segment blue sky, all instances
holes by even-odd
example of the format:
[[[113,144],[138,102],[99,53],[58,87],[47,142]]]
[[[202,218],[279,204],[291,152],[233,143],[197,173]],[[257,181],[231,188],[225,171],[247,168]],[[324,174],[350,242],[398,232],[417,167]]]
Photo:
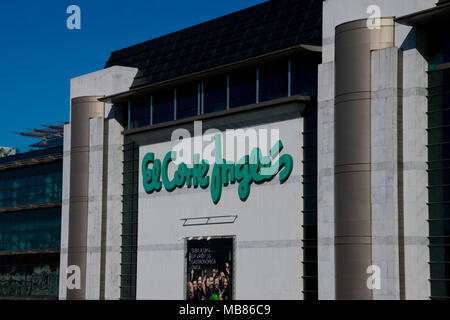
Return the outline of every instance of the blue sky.
[[[71,78],[103,68],[109,56],[110,52],[172,32],[263,2],[259,0],[229,0],[223,1],[201,0],[182,1],[126,0],[75,0],[71,1],[59,0],[23,1],[3,1],[0,5],[0,99],[1,103],[0,132],[0,146],[22,146],[38,142],[33,139],[12,134],[13,131],[24,131],[28,128],[38,128],[42,123],[51,125],[58,121],[67,121],[69,117],[69,86]],[[67,30],[66,21],[69,16],[66,12],[67,7],[73,4],[81,8],[81,30]]]

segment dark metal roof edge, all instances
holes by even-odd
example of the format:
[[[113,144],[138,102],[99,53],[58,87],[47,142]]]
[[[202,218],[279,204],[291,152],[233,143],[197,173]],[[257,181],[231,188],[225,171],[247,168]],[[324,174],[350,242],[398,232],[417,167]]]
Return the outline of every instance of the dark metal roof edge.
[[[437,5],[434,7],[423,10],[406,15],[395,18],[394,21],[400,24],[406,25],[409,26],[416,26],[413,24],[411,24],[411,19],[429,14],[430,13],[438,12],[443,11],[447,9],[450,9],[450,3],[444,3]]]
[[[6,207],[1,207],[0,210],[0,214],[4,214],[22,211],[31,211],[39,209],[47,209],[51,208],[60,207],[62,206],[62,201],[49,201],[51,202],[37,203],[33,203],[14,206]]]
[[[258,60],[282,54],[287,54],[293,52],[297,50],[314,54],[321,54],[322,50],[321,46],[312,45],[304,44],[299,44],[294,46],[272,52],[240,60],[223,65],[218,66],[203,70],[173,78],[162,81],[149,84],[138,87],[132,88],[126,91],[103,97],[98,99],[99,101],[104,102],[113,102],[113,100],[127,97],[132,95],[137,92],[141,92],[145,90],[149,90],[156,87],[190,78],[190,77],[199,76],[215,71],[218,71],[222,69],[237,67],[246,63],[250,62],[254,62]]]
[[[48,249],[34,249],[14,250],[10,250],[0,251],[0,256],[19,255],[38,254],[58,253],[60,253],[60,248],[50,248]]]
[[[52,146],[44,149],[27,151],[27,152],[15,154],[0,158],[0,165],[7,165],[15,162],[30,161],[34,159],[40,158],[47,158],[53,156],[63,156],[63,145],[58,145],[56,146]]]
[[[49,155],[34,158],[22,159],[18,160],[4,163],[0,163],[0,172],[19,168],[23,168],[28,167],[44,164],[61,161],[63,160],[63,153],[57,153]]]

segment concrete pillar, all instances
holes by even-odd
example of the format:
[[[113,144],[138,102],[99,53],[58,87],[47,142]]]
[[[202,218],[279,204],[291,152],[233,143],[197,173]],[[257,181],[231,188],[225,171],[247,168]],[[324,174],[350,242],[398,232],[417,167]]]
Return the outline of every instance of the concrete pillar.
[[[122,134],[123,128],[116,119],[107,119],[108,133],[108,144],[106,164],[108,168],[106,177],[109,182],[105,188],[107,217],[106,226],[106,244],[107,246],[105,260],[105,294],[105,299],[120,299],[121,249],[122,244],[120,235],[122,234],[122,195],[123,173],[123,136]]]
[[[66,300],[67,288],[67,259],[68,239],[69,217],[69,207],[70,185],[69,183],[63,183],[62,192],[61,228],[61,241],[60,260],[59,283],[59,300]],[[71,125],[67,123],[64,127],[63,163],[63,182],[69,181],[70,176],[71,132]]]
[[[401,298],[404,291],[403,278],[403,248],[402,244],[403,236],[401,221],[403,220],[403,211],[401,191],[402,183],[401,173],[399,169],[401,158],[401,124],[401,72],[401,53],[396,46],[372,52],[371,76],[371,208],[372,256],[372,264],[379,267],[380,287],[373,290],[373,299],[388,300],[397,300]]]
[[[392,18],[380,18],[380,29],[367,29],[367,20],[363,19],[345,23],[336,27],[335,34],[335,173],[335,255],[336,299],[372,299],[372,292],[367,286],[367,269],[372,263],[371,210],[371,103],[371,50],[375,50],[394,46],[394,23]]]
[[[428,155],[427,150],[427,105],[428,63],[419,50],[415,48],[403,52],[403,111],[402,115],[403,123],[403,177],[404,228],[405,289],[405,299],[429,299],[430,293],[429,270],[428,225],[428,191],[427,187],[428,183],[427,164]]]
[[[64,147],[63,196],[61,242],[60,285],[59,299],[118,299],[120,295],[120,266],[121,220],[122,157],[121,150],[123,137],[121,135],[122,128],[114,118],[114,105],[99,102],[98,98],[123,92],[129,89],[138,70],[134,68],[115,66],[71,79],[70,92],[71,102],[71,125],[65,125]],[[67,290],[67,267],[74,264],[81,268],[81,290]],[[108,134],[110,122],[116,123],[112,137]],[[112,150],[112,156],[108,156],[108,150]]]
[[[97,117],[89,120],[90,124],[89,171],[88,202],[88,217],[87,254],[87,259],[86,272],[87,276],[86,291],[86,299],[100,299],[101,281],[102,220],[104,211],[103,200],[104,166],[105,132],[105,120],[101,117]]]
[[[67,299],[85,299],[86,295],[86,274],[87,252],[88,211],[89,169],[90,131],[90,119],[98,117],[104,118],[104,103],[97,100],[100,96],[85,96],[72,99],[71,110],[71,143],[70,166],[70,176],[69,217],[68,244],[68,266],[74,265],[79,267],[81,272],[81,287],[78,289],[67,289]]]
[[[318,137],[317,141],[318,145],[318,250],[318,298],[321,300],[335,300],[335,268],[334,245],[334,79],[334,62],[329,62],[324,64],[319,65],[318,72]]]

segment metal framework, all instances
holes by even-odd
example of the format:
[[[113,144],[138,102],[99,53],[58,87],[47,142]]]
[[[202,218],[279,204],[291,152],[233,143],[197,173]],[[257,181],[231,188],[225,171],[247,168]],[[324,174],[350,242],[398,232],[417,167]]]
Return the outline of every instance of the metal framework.
[[[63,145],[64,125],[69,122],[62,122],[58,121],[61,125],[40,125],[44,128],[35,129],[31,129],[27,128],[28,132],[12,132],[15,134],[32,138],[39,139],[40,141],[29,146],[32,148],[43,149],[50,147]]]

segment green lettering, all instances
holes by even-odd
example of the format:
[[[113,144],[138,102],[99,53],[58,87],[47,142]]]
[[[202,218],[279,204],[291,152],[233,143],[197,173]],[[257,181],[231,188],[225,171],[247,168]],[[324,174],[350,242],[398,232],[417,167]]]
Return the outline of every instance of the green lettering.
[[[226,161],[222,158],[221,143],[221,135],[215,135],[216,154],[216,162],[214,165],[211,176],[211,188],[210,192],[213,203],[217,204],[220,200],[222,193],[223,186],[228,186],[228,184],[238,182],[238,196],[244,202],[249,196],[252,182],[259,184],[272,180],[279,173],[280,184],[287,181],[293,169],[293,159],[291,155],[287,154],[281,155],[275,163],[272,163],[272,159],[276,157],[282,151],[283,147],[281,140],[277,141],[269,151],[269,155],[263,157],[260,149],[256,147],[251,151],[250,155],[243,156],[236,164]],[[169,164],[176,159],[176,152],[170,151],[165,156],[161,166],[161,161],[155,158],[154,153],[148,153],[143,157],[142,165],[143,187],[146,192],[160,191],[163,184],[167,191],[171,192],[177,188],[182,188],[185,184],[189,188],[192,186],[206,189],[210,185],[209,168],[209,163],[205,160],[201,160],[199,155],[195,153],[193,167],[189,168],[185,163],[180,163],[175,171],[172,181],[168,176]],[[152,165],[151,169],[148,167]]]
[[[164,158],[162,166],[162,179],[165,189],[170,192],[174,190],[176,188],[177,184],[177,174],[175,174],[173,180],[170,180],[168,176],[168,167],[171,161],[176,159],[176,153],[173,151],[169,151]]]
[[[151,193],[154,191],[160,191],[162,186],[160,179],[161,171],[161,163],[159,159],[154,160],[154,153],[147,153],[144,157],[142,163],[142,167],[143,185],[144,189],[147,193]],[[149,164],[153,164],[153,168],[149,169]]]

